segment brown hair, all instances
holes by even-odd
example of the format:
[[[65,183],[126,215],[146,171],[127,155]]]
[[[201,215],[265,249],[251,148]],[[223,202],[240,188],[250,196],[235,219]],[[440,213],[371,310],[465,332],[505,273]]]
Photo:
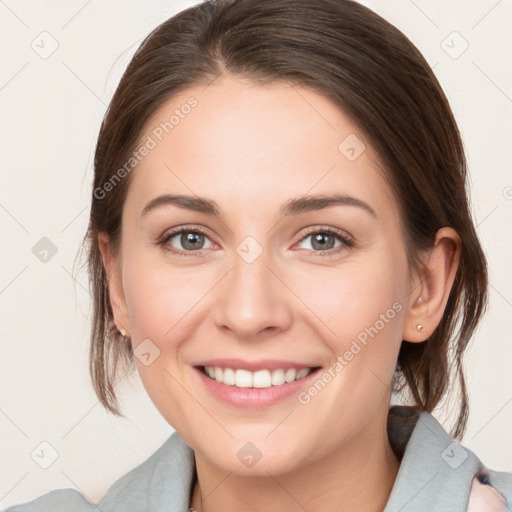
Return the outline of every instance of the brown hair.
[[[351,0],[210,0],[180,12],[157,27],[141,44],[123,75],[106,113],[100,129],[94,161],[94,179],[89,228],[81,247],[86,249],[93,301],[93,316],[90,352],[90,373],[96,394],[106,409],[120,416],[114,382],[122,362],[134,369],[132,344],[124,342],[113,325],[107,278],[98,245],[98,232],[107,232],[115,255],[119,249],[122,209],[132,174],[128,174],[106,193],[108,183],[130,157],[148,119],[167,99],[190,86],[209,83],[223,73],[250,78],[261,83],[284,82],[309,88],[332,100],[352,119],[379,156],[400,208],[410,264],[415,266],[417,250],[431,247],[438,229],[447,225],[458,232],[462,243],[460,263],[443,318],[434,333],[423,343],[402,342],[397,363],[394,385],[399,392],[407,388],[419,409],[431,412],[447,393],[453,376],[458,378],[460,395],[456,427],[452,435],[460,438],[465,431],[468,415],[468,399],[463,370],[463,354],[487,303],[487,265],[469,212],[465,157],[461,138],[448,102],[434,74],[416,47],[395,27],[367,8]]]

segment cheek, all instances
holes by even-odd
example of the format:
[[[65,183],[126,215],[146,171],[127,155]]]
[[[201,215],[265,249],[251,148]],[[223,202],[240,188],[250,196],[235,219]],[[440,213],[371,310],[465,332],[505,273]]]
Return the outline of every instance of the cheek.
[[[197,278],[197,272],[190,269],[174,269],[160,263],[156,265],[146,261],[143,265],[134,258],[126,267],[125,294],[131,324],[131,339],[139,375],[149,396],[159,411],[171,425],[180,427],[185,432],[193,430],[194,426],[188,424],[191,417],[190,410],[190,398],[183,390],[182,383],[187,383],[186,365],[182,364],[182,345],[192,338],[200,309],[198,302],[209,288],[205,283]]]
[[[314,278],[305,274],[299,279],[295,278],[295,289],[306,305],[316,316],[318,325],[323,327],[327,339],[331,340],[330,345],[337,354],[348,349],[351,341],[357,338],[362,343],[379,335],[384,338],[400,336],[404,296],[406,287],[405,272],[405,260],[399,255],[380,255],[374,258],[367,258],[335,268],[330,268],[316,274]],[[403,273],[397,269],[404,269]]]
[[[406,286],[405,273],[399,273],[396,269],[406,269],[404,260],[399,256],[385,257],[378,258],[347,266],[335,273],[331,272],[315,279],[313,287],[311,278],[298,293],[307,298],[306,304],[315,315],[308,312],[310,325],[314,323],[323,343],[328,346],[331,358],[320,378],[323,383],[314,383],[300,398],[300,403],[313,408],[315,417],[322,418],[341,417],[350,409],[354,424],[364,424],[391,391],[392,378],[399,350],[405,309],[404,304]],[[333,431],[333,436],[343,435]]]
[[[173,333],[178,330],[182,330],[189,320],[189,316],[193,317],[195,308],[199,299],[206,291],[204,282],[197,278],[197,271],[192,268],[173,268],[161,262],[143,261],[133,258],[126,266],[126,278],[124,284],[128,312],[131,322],[132,339],[136,342],[149,337],[156,345],[163,347],[164,341],[166,346],[172,345]]]
[[[330,359],[325,377],[327,385],[320,384],[308,391],[302,403],[315,402],[316,413],[320,416],[343,413],[348,408],[363,421],[364,417],[372,412],[389,392],[400,346],[405,310],[407,265],[404,255],[390,250],[376,253],[358,261],[341,267],[335,273],[332,269],[313,280],[304,276],[303,286],[298,293],[302,297],[307,297],[307,305],[317,318],[310,316],[309,324],[314,321],[323,341],[330,349]],[[316,391],[321,389],[322,399],[316,400]]]

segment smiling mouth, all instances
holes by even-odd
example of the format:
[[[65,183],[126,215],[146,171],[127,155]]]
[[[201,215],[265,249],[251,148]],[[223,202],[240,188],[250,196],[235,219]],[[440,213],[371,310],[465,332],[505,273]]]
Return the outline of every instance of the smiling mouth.
[[[200,366],[199,368],[202,373],[213,380],[226,385],[241,388],[267,388],[284,385],[306,377],[321,368],[315,367],[296,369],[292,368],[282,369],[264,369],[252,372],[245,369],[238,369],[208,366]]]

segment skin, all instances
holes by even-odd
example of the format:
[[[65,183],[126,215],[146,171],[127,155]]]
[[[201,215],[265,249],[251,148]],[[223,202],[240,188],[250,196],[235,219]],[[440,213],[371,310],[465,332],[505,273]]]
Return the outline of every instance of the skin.
[[[432,249],[420,255],[424,264],[418,273],[408,268],[398,205],[378,166],[378,157],[370,146],[354,161],[349,161],[337,148],[350,133],[365,141],[352,121],[328,99],[308,89],[275,83],[265,86],[227,74],[208,86],[194,86],[169,100],[151,117],[140,139],[144,139],[193,95],[199,103],[137,166],[123,207],[121,252],[115,256],[104,233],[99,238],[104,264],[109,274],[110,299],[118,327],[127,330],[134,348],[148,338],[161,352],[148,367],[136,359],[142,382],[159,411],[194,451],[197,474],[190,505],[200,511],[271,511],[383,510],[400,466],[389,445],[386,427],[393,373],[401,341],[422,342],[432,333],[442,317],[459,261],[460,241],[455,230],[441,228]],[[201,385],[193,365],[202,359],[218,357],[291,360],[327,368],[350,347],[352,341],[397,302],[401,309],[306,406],[298,402],[296,395],[264,408],[236,407],[220,402]],[[279,207],[289,199],[306,195],[323,195],[337,192],[365,201],[375,212],[375,217],[360,207],[341,205],[278,219]],[[214,199],[223,213],[222,219],[169,204],[140,217],[146,203],[162,193],[183,194]],[[200,256],[174,254],[155,242],[172,229],[186,226],[206,229]],[[334,253],[325,256],[305,230],[316,232],[328,227],[341,230],[355,240],[352,248],[336,238],[328,241]],[[248,236],[254,237],[264,252],[250,264],[237,254],[237,247]],[[242,464],[236,453],[248,442],[255,444],[263,456],[251,469]],[[166,247],[186,252],[179,235],[167,240]]]

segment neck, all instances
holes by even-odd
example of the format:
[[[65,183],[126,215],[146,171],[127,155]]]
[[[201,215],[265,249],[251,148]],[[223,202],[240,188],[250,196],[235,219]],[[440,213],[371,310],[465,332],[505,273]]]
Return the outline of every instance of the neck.
[[[292,512],[348,511],[361,510],[368,512],[382,512],[387,502],[395,481],[400,464],[390,447],[386,426],[386,418],[379,417],[377,421],[369,424],[348,442],[349,446],[342,446],[332,451],[325,457],[312,463],[293,470],[285,474],[253,477],[234,475],[211,465],[197,454],[195,455],[197,475],[190,504],[192,512],[219,512],[227,510],[236,510],[240,512],[276,512],[284,510]]]

